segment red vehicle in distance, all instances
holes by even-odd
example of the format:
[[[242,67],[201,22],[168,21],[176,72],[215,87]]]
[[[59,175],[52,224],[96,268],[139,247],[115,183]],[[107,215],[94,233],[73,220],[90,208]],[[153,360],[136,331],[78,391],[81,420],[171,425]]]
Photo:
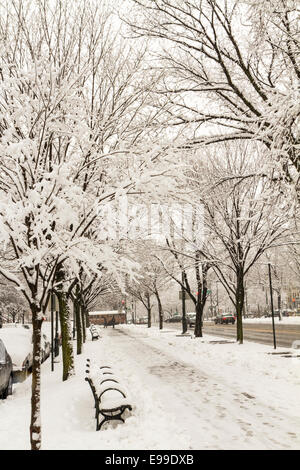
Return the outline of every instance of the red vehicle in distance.
[[[229,313],[224,313],[222,314],[218,314],[215,319],[215,324],[234,324],[235,322],[235,317],[233,314]]]

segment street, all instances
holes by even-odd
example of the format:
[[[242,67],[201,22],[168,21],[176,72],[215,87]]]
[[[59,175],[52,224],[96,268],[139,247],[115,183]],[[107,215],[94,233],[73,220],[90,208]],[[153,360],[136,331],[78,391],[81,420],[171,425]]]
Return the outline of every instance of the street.
[[[244,323],[243,326],[245,340],[269,345],[273,345],[273,338],[272,323]],[[280,324],[277,319],[275,324],[276,338],[277,347],[292,347],[293,341],[300,341],[300,325],[294,325]],[[229,338],[236,338],[236,325],[221,325],[219,324],[215,325],[212,321],[206,322],[205,320],[202,333]],[[181,323],[167,323],[167,328],[174,328],[181,330]],[[189,328],[189,331],[193,332],[193,328]]]
[[[243,323],[244,333],[244,338],[245,340],[257,342],[263,344],[273,344],[273,332],[271,323],[257,323],[253,324],[247,323]],[[284,347],[292,347],[293,342],[299,340],[300,342],[300,325],[292,325],[280,324],[277,319],[275,324],[276,340],[277,346]],[[228,337],[236,337],[236,325],[216,325],[212,322],[204,322],[204,332],[208,334],[218,335]]]

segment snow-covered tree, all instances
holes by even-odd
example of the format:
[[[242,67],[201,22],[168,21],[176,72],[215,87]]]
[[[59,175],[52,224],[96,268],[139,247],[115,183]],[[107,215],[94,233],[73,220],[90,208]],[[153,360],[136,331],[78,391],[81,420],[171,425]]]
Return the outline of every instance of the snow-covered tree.
[[[210,261],[204,257],[201,250],[197,249],[185,248],[181,241],[177,242],[173,239],[166,238],[166,245],[169,255],[165,260],[161,255],[157,255],[157,259],[159,260],[168,276],[179,285],[184,296],[192,301],[194,305],[196,317],[195,328],[194,332],[196,337],[202,337],[203,316],[204,310],[208,296],[208,274],[211,267]],[[183,298],[183,317],[182,319],[183,333],[187,332],[187,322],[185,308],[185,303]],[[186,239],[190,244],[192,240]]]
[[[166,289],[170,280],[157,257],[157,253],[160,251],[160,247],[152,240],[138,240],[134,242],[131,242],[129,250],[134,258],[139,264],[139,268],[135,282],[127,282],[126,287],[126,291],[137,299],[143,304],[147,311],[148,319],[148,327],[151,327],[151,313],[153,305],[151,302],[151,297],[155,298],[157,303],[159,323],[159,328],[163,330],[163,323],[164,317],[162,301],[162,291]]]
[[[169,114],[169,124],[175,127],[187,128],[187,146],[196,146],[219,142],[242,140],[255,140],[262,143],[268,151],[268,159],[260,171],[270,178],[290,185],[299,199],[299,81],[300,77],[299,54],[300,39],[299,20],[299,2],[294,0],[193,0],[186,2],[179,0],[132,0],[133,7],[129,15],[123,14],[125,20],[139,36],[153,38],[158,56],[165,71],[165,78],[158,93],[174,105]]]
[[[288,226],[287,219],[291,207],[290,202],[275,191],[269,179],[256,176],[240,180],[233,177],[237,174],[242,175],[255,174],[261,163],[262,156],[256,153],[255,147],[237,145],[234,150],[229,146],[224,157],[224,150],[219,147],[203,162],[190,173],[190,180],[195,189],[197,203],[201,202],[204,208],[205,234],[205,242],[200,251],[203,256],[209,260],[219,280],[226,290],[236,310],[237,318],[237,340],[243,343],[242,317],[245,294],[245,278],[251,269],[264,253],[278,243],[284,243],[288,234]],[[249,159],[249,152],[253,154]]]

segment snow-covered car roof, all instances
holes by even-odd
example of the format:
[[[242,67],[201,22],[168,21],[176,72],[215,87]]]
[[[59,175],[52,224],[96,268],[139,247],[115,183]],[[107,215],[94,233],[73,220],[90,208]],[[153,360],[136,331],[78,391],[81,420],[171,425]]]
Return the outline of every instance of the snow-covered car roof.
[[[28,356],[32,357],[32,333],[28,330],[24,328],[14,327],[16,328],[4,328],[0,329],[0,336],[5,346],[8,353],[11,357],[13,363],[14,369],[21,369],[25,360]]]

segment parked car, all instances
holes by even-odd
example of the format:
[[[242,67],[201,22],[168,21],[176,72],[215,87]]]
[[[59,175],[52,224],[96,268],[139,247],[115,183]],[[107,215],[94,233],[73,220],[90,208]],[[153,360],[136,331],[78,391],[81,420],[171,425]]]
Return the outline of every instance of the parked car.
[[[42,334],[41,341],[41,361],[43,362],[50,356],[51,352],[51,343],[46,334]]]
[[[265,312],[264,318],[272,318],[272,313],[271,311],[266,313]],[[280,310],[274,310],[274,317],[278,317],[280,316],[279,311]]]
[[[196,315],[193,311],[193,313],[187,313],[186,317],[187,319],[187,323],[189,327],[194,327],[196,322]]]
[[[13,367],[11,358],[6,349],[2,340],[0,338],[0,398],[5,399],[7,398],[7,396],[12,394],[12,383],[13,385],[12,371]]]
[[[180,315],[175,315],[171,317],[166,320],[166,322],[171,323],[181,322],[182,320],[182,316]]]
[[[16,327],[14,328],[4,328],[0,329],[0,337],[5,345],[6,349],[12,360],[13,368],[13,373],[18,372],[26,372],[31,369],[33,360],[32,349],[32,335],[31,331],[24,328]]]
[[[223,314],[218,314],[215,318],[215,324],[234,324],[235,322],[235,317],[233,314],[229,313],[225,313]]]
[[[287,317],[296,315],[294,314],[296,313],[292,310],[282,310],[282,316]]]
[[[147,324],[148,322],[148,317],[141,317],[137,319],[137,323],[140,324]]]

